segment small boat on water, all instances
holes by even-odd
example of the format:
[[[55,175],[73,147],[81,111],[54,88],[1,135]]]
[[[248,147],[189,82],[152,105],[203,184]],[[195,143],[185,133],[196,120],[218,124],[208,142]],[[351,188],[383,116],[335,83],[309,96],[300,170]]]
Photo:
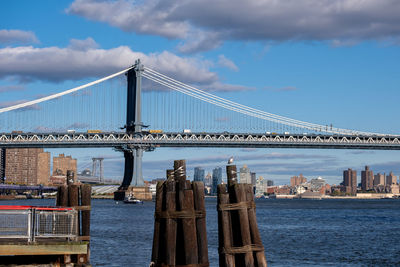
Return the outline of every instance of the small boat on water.
[[[128,195],[126,198],[125,196],[124,203],[129,204],[143,204],[143,201],[136,198],[135,198],[133,194]]]

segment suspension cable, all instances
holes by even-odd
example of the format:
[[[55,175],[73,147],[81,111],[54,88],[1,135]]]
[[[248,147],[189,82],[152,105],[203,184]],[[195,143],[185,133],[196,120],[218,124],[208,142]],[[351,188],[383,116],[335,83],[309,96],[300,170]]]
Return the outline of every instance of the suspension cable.
[[[317,124],[305,122],[269,113],[246,106],[214,95],[178,81],[171,78],[146,67],[145,68],[144,77],[157,83],[168,87],[172,89],[199,99],[203,101],[229,109],[237,112],[262,119],[284,124],[293,127],[297,127],[316,131],[331,132],[329,133],[341,134],[372,135],[378,135],[383,136],[384,134],[344,129],[331,127],[330,129],[325,126]],[[230,108],[233,104],[236,108]]]
[[[0,113],[1,113],[13,110],[18,109],[36,104],[53,99],[72,93],[83,89],[89,87],[107,80],[115,77],[119,75],[123,74],[127,71],[133,68],[133,66],[119,72],[86,84],[81,86],[76,87],[65,91],[48,96],[38,99],[19,104],[4,108],[0,109]]]

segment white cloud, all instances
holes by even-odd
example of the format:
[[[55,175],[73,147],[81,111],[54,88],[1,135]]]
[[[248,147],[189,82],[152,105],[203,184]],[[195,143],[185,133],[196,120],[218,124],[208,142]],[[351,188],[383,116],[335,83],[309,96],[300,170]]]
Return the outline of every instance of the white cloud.
[[[192,32],[186,36],[185,41],[181,43],[178,47],[179,52],[186,54],[187,54],[212,50],[220,46],[222,42],[218,33],[214,32],[210,32],[199,30],[195,30],[197,31]]]
[[[239,69],[233,61],[227,58],[223,55],[219,55],[218,59],[218,63],[220,66],[228,68],[234,71],[239,71]]]
[[[22,44],[37,43],[39,42],[37,38],[34,33],[30,31],[14,30],[10,30],[2,29],[4,30],[0,30],[0,44],[11,44],[15,43]]]
[[[213,49],[226,40],[298,41],[326,41],[331,42],[333,46],[344,45],[350,45],[365,40],[398,40],[400,36],[400,2],[395,0],[289,0],[285,1],[267,0],[250,0],[246,1],[236,0],[191,0],[181,1],[177,0],[163,1],[159,0],[141,1],[120,0],[116,1],[75,0],[67,10],[68,14],[75,14],[92,20],[104,22],[128,32],[157,35],[165,37],[183,40],[182,44],[178,47],[181,52],[187,53],[203,51],[207,49]]]
[[[52,81],[77,80],[90,77],[102,77],[113,73],[119,71],[132,65],[136,59],[140,58],[146,67],[149,67],[183,82],[211,90],[216,91],[235,91],[252,89],[244,86],[225,84],[221,83],[217,74],[209,70],[212,65],[209,61],[196,58],[182,57],[176,55],[170,52],[164,51],[160,53],[152,53],[148,54],[132,51],[128,46],[122,46],[110,49],[104,49],[96,48],[96,43],[93,39],[89,38],[83,41],[73,40],[67,48],[53,47],[36,48],[32,46],[10,47],[0,48],[0,78],[11,77],[16,77],[22,80],[43,80]]]
[[[99,48],[99,45],[90,37],[88,37],[88,38],[84,40],[72,39],[71,38],[70,43],[68,47],[69,48],[73,50],[87,51],[87,50]]]
[[[68,13],[82,16],[91,20],[104,22],[128,32],[135,32],[143,34],[154,34],[170,38],[184,38],[190,26],[185,21],[169,20],[169,12],[177,7],[180,2],[172,1],[156,1],[152,0],[146,1],[142,4],[135,4],[131,1],[105,1],[83,0],[75,0],[66,11]]]

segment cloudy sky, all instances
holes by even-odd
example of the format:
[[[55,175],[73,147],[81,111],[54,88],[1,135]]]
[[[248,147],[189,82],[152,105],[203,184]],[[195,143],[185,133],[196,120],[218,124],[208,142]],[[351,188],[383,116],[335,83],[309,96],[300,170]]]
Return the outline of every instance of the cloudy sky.
[[[343,128],[390,133],[400,133],[400,122],[397,118],[400,100],[400,2],[396,0],[260,0],[238,1],[181,0],[115,1],[76,0],[40,1],[5,0],[0,11],[0,106],[5,106],[79,85],[84,81],[101,77],[131,66],[136,58],[140,58],[144,64],[187,83],[199,85],[222,97],[277,114],[324,125],[329,124]],[[376,172],[393,171],[400,175],[400,153],[392,151],[251,149],[159,149],[144,155],[144,179],[162,177],[175,159],[187,159],[188,169],[201,165],[208,171],[217,166],[223,166],[231,155],[235,156],[237,165],[247,164],[251,170],[280,184],[288,183],[290,176],[301,174],[311,178],[322,176],[332,183],[340,183],[343,169],[350,167],[360,171],[367,163]],[[105,157],[106,176],[119,180],[123,171],[122,155],[110,149],[79,150],[75,149],[51,149],[54,154],[64,152],[78,158],[80,169],[89,166],[92,155]]]

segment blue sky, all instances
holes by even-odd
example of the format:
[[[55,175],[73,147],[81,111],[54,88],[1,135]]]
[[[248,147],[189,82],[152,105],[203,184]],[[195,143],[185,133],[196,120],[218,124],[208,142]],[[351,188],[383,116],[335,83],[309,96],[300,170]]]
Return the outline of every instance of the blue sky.
[[[269,112],[301,120],[344,128],[389,133],[400,133],[400,122],[397,118],[400,92],[400,2],[387,0],[379,1],[334,0],[250,1],[225,0],[149,1],[3,1],[0,16],[0,106],[72,88],[86,81],[105,76],[131,65],[139,56],[146,65],[191,84],[204,86],[219,96]],[[280,184],[288,183],[290,176],[301,173],[310,178],[322,176],[332,183],[340,183],[343,169],[350,167],[360,171],[367,163],[376,172],[392,171],[400,175],[400,153],[395,151],[305,150],[273,149],[159,149],[144,155],[144,179],[162,177],[174,159],[187,158],[188,169],[202,165],[209,173],[215,166],[223,166],[230,156],[234,155],[239,166],[247,164],[251,170]],[[79,150],[75,149],[50,149],[53,154],[65,152],[77,158],[80,166],[86,166],[93,155],[105,157],[106,175],[119,180],[123,170],[122,155],[110,149]]]

